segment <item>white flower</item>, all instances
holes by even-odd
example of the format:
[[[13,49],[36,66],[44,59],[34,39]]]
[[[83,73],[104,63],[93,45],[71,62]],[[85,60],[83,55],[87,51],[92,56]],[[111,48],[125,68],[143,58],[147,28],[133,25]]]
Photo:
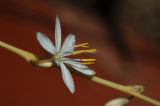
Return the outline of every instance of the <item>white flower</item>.
[[[117,98],[110,101],[105,104],[105,106],[123,106],[127,104],[128,102],[129,104],[130,99],[125,97],[120,97],[122,98]]]
[[[75,55],[86,52],[91,53],[95,53],[96,49],[87,50],[83,50],[75,51],[73,50],[77,47],[88,47],[87,45],[88,43],[81,44],[77,45],[75,45],[75,36],[73,34],[69,34],[66,39],[65,39],[63,44],[61,48],[61,29],[60,22],[58,17],[56,17],[55,30],[55,47],[49,38],[42,33],[41,32],[37,32],[37,38],[41,46],[47,51],[53,55],[53,61],[57,66],[61,68],[62,76],[64,82],[67,87],[71,93],[74,93],[75,91],[74,83],[71,75],[70,72],[65,65],[66,64],[70,65],[73,68],[79,72],[83,74],[91,76],[95,74],[95,72],[91,69],[90,69],[85,65],[83,64],[93,64],[95,60],[96,59],[75,59],[65,58],[65,56],[74,55]],[[81,61],[82,63],[78,62]]]

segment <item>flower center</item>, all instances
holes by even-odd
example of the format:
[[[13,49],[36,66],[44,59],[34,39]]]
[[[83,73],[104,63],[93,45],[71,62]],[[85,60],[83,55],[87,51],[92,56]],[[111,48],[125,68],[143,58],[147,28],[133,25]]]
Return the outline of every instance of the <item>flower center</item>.
[[[58,67],[59,65],[62,60],[61,55],[59,53],[56,53],[55,57],[54,55],[54,62],[55,62]]]
[[[61,61],[61,57],[58,53],[55,55],[55,59],[60,62]]]

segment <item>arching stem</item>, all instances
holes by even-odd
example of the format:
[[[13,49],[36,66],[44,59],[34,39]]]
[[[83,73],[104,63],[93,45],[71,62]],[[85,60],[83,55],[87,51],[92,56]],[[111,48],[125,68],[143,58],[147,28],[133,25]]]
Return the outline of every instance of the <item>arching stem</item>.
[[[131,86],[127,86],[115,83],[116,82],[112,82],[96,76],[88,77],[82,75],[78,75],[80,76],[90,80],[94,82],[102,85],[105,86],[112,88],[117,90],[128,94],[138,98],[147,102],[156,106],[160,106],[160,102],[144,95],[140,93],[133,90]],[[44,66],[47,67],[51,67],[54,65],[50,63],[50,59],[40,60],[37,56],[32,53],[18,48],[8,44],[4,42],[0,41],[0,46],[14,53],[15,53],[25,59],[27,62],[31,63],[31,62],[37,65],[37,66],[44,67]]]

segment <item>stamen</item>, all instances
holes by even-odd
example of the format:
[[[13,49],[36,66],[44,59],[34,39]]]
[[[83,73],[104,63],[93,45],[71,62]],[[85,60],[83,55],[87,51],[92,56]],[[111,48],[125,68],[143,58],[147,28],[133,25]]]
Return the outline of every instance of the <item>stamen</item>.
[[[80,47],[89,48],[89,45],[85,46],[82,46]]]
[[[80,64],[90,65],[88,64],[94,64],[94,62],[84,62]]]
[[[82,44],[77,45],[74,47],[84,47],[89,48],[89,47],[88,43],[84,43]]]
[[[82,61],[96,61],[96,59],[82,59]]]
[[[96,49],[91,49],[89,50],[82,50],[73,52],[72,54],[75,55],[86,52],[93,53],[95,53]]]

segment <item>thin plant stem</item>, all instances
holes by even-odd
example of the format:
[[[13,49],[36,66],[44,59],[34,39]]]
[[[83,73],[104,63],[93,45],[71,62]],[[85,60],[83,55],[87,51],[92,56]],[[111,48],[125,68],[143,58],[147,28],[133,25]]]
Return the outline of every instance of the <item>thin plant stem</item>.
[[[133,90],[131,86],[127,86],[115,83],[116,82],[112,82],[96,76],[88,77],[80,75],[78,76],[80,76],[90,80],[94,82],[102,85],[105,86],[112,88],[117,90],[128,94],[136,97],[147,102],[156,106],[160,106],[160,102],[144,95],[140,93]],[[15,53],[23,58],[28,62],[32,62],[39,63],[39,61],[42,61],[43,63],[43,60],[39,60],[39,58],[35,55],[32,53],[18,48],[8,44],[4,42],[0,41],[0,46],[14,53]]]
[[[93,76],[90,80],[92,81],[108,87],[118,90],[125,93],[129,94],[138,98],[152,104],[156,106],[160,106],[160,102],[144,95],[138,92],[135,92],[132,88],[131,86],[126,86],[118,84],[114,82],[109,81],[96,76]]]
[[[27,62],[36,61],[38,61],[38,59],[34,54],[24,50],[18,48],[8,44],[4,42],[0,41],[0,46],[18,55],[25,59]]]

